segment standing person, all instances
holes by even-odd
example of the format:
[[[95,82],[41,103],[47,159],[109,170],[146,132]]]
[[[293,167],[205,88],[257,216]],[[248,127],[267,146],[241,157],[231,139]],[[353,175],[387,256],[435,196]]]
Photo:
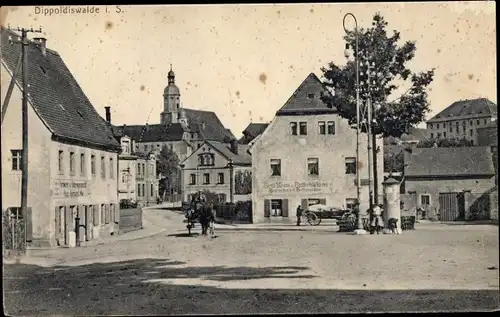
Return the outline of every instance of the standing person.
[[[302,214],[303,214],[303,210],[301,205],[298,205],[298,206],[296,210],[297,224],[297,226],[300,226]]]

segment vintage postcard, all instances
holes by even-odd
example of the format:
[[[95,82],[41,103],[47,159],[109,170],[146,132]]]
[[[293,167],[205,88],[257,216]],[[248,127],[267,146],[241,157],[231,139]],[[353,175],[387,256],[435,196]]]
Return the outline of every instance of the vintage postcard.
[[[496,61],[496,9],[493,1],[457,2],[170,5],[77,5],[0,7],[1,65],[2,223],[4,313],[13,316],[50,315],[173,315],[198,314],[341,313],[492,311],[499,309],[497,66]]]

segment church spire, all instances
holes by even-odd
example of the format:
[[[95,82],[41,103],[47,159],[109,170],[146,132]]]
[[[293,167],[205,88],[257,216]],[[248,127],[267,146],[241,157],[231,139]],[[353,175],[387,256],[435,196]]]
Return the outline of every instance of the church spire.
[[[172,64],[170,64],[170,71],[168,73],[168,83],[171,84],[175,84],[175,75],[172,69]]]

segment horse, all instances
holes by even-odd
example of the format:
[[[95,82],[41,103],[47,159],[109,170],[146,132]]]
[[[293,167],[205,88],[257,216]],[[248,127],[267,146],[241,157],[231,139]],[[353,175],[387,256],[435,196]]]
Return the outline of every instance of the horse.
[[[199,211],[199,218],[198,218],[202,228],[202,235],[207,235],[207,232],[210,225],[210,222],[214,221],[214,218],[211,206],[205,203],[203,203]]]

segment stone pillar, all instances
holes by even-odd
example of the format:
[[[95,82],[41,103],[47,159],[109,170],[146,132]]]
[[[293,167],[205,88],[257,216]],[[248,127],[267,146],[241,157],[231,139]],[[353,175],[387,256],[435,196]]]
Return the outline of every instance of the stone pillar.
[[[389,229],[388,222],[389,218],[394,218],[398,220],[397,223],[397,233],[400,234],[402,233],[401,226],[401,220],[400,197],[400,185],[398,181],[392,178],[388,178],[383,184],[384,190],[384,216],[383,214],[384,222],[384,233],[388,234],[391,233]]]

